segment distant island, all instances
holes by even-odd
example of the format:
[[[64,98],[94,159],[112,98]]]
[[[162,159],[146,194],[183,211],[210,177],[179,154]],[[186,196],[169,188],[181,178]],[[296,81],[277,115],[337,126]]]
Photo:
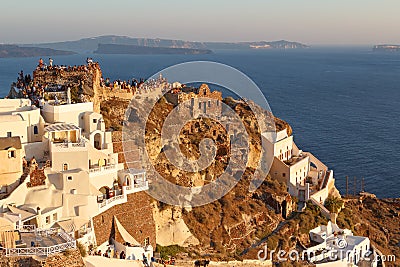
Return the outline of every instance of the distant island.
[[[98,50],[98,46],[101,44],[128,45],[144,47],[172,48],[189,49],[215,50],[218,49],[299,49],[308,48],[309,46],[297,42],[293,42],[282,40],[269,42],[265,41],[245,42],[197,42],[180,40],[164,39],[154,38],[156,39],[146,38],[135,38],[123,36],[106,35],[108,36],[102,36],[82,39],[74,41],[69,41],[49,43],[31,44],[25,44],[20,46],[33,46],[37,47],[71,51],[82,54],[85,53],[92,53]]]
[[[376,45],[373,47],[373,51],[380,52],[400,52],[400,45],[390,45],[387,44],[383,45]]]
[[[108,44],[99,44],[97,50],[94,51],[94,53],[99,54],[211,54],[212,52],[211,50],[207,49],[179,48],[163,47],[154,47],[146,46],[130,45]]]
[[[64,55],[68,55],[75,54],[75,52],[69,51],[57,50],[49,48],[33,47],[22,47],[15,45],[8,45],[0,44],[0,58],[5,58],[26,57],[30,57],[49,56]]]

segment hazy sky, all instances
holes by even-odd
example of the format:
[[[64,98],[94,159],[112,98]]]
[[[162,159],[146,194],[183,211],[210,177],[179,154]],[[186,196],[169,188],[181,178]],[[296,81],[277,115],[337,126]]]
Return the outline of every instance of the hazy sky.
[[[21,43],[72,40],[88,37],[110,34],[138,37],[182,39],[196,41],[248,41],[265,40],[269,41],[283,39],[312,44],[357,44],[400,43],[400,0],[394,0],[139,0],[27,0],[21,1],[1,0],[0,11],[0,43]]]

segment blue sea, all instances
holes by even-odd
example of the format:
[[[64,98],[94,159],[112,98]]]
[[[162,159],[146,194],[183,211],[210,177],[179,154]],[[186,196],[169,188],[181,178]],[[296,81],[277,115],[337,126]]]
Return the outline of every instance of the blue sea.
[[[310,151],[334,170],[337,186],[343,195],[345,191],[345,176],[350,176],[350,186],[353,191],[352,181],[357,177],[359,191],[361,187],[360,179],[365,178],[365,190],[375,194],[379,197],[400,197],[400,143],[397,139],[400,131],[400,53],[373,53],[370,47],[351,47],[331,48],[325,47],[302,50],[221,51],[209,55],[78,55],[53,57],[55,64],[66,65],[77,65],[85,63],[86,57],[90,56],[101,64],[103,76],[113,79],[126,79],[148,77],[168,66],[179,63],[197,60],[208,60],[224,63],[236,68],[248,75],[260,88],[266,97],[274,114],[290,123],[293,129],[295,141],[299,147],[305,151]],[[38,58],[20,58],[18,59],[0,59],[0,96],[5,96],[20,70],[27,74],[31,72],[37,64]]]

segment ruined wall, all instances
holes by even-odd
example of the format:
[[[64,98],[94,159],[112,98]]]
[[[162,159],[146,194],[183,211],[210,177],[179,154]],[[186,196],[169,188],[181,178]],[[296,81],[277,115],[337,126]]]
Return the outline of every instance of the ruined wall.
[[[180,110],[183,111],[185,108],[191,116],[196,117],[203,114],[220,116],[222,112],[222,93],[218,91],[213,91],[213,93],[205,83],[198,88],[183,88],[179,91],[175,91],[164,94],[167,101],[175,106],[179,105]]]
[[[143,245],[145,239],[150,238],[150,243],[155,249],[156,243],[156,229],[152,209],[151,198],[144,192],[140,192],[128,195],[128,199],[127,203],[121,204],[113,207],[105,212],[98,215],[93,218],[93,222],[94,226],[97,243],[99,245],[107,241],[112,237],[116,239],[116,241],[123,243],[119,234],[115,235],[116,231],[116,227],[114,224],[114,217],[115,215],[123,226],[137,241]]]

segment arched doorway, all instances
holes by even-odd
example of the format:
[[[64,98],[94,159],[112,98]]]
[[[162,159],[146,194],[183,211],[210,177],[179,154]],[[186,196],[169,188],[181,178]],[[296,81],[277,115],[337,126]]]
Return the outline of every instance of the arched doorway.
[[[106,186],[101,187],[99,190],[103,195],[103,199],[108,199],[109,197],[110,192],[110,188]]]
[[[125,178],[125,182],[127,186],[131,186],[131,179],[129,175],[126,175]]]
[[[99,150],[103,149],[102,148],[102,137],[100,133],[96,133],[94,136],[94,147]]]

